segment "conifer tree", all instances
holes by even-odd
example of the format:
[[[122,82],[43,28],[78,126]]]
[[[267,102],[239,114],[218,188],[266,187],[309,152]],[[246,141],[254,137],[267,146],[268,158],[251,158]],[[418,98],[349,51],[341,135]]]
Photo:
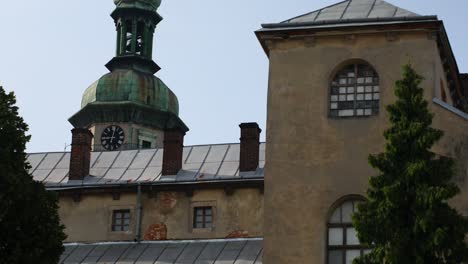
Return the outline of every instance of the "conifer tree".
[[[7,94],[4,89],[0,86],[0,263],[16,263],[23,264],[36,263],[45,264],[58,263],[60,256],[64,249],[62,243],[65,238],[64,227],[59,223],[57,197],[55,193],[46,191],[42,184],[34,181],[28,171],[30,167],[26,159],[25,147],[31,136],[26,135],[28,127],[19,115],[15,97],[12,92]]]
[[[430,149],[443,135],[442,131],[431,127],[433,116],[428,109],[428,104],[423,97],[423,90],[420,86],[422,79],[409,64],[403,67],[403,79],[396,82],[395,93],[397,101],[388,107],[391,127],[383,133],[386,140],[385,152],[369,156],[369,162],[372,167],[380,171],[379,175],[371,178],[367,196],[368,200],[359,205],[358,211],[352,219],[361,242],[372,247],[372,252],[354,261],[354,264],[384,263],[389,264],[429,264],[443,263],[458,264],[468,260],[468,250],[465,239],[468,229],[468,221],[448,204],[448,200],[460,191],[451,179],[455,172],[452,158],[435,155]]]

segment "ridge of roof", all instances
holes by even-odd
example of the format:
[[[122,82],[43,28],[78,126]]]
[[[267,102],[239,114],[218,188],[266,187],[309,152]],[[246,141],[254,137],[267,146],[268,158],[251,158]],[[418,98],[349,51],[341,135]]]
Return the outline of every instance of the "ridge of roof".
[[[417,17],[422,16],[420,15],[382,0],[345,0],[325,7],[281,22],[276,24],[284,24],[307,23],[320,22],[325,25],[329,21],[335,23],[340,20],[347,21],[351,19],[377,19],[394,18]]]

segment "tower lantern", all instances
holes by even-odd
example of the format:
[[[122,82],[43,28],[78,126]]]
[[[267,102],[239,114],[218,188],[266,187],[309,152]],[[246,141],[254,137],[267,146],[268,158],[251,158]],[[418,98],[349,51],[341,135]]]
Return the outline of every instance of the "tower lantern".
[[[160,68],[152,59],[153,39],[155,28],[162,18],[157,12],[161,2],[160,0],[114,0],[116,8],[111,15],[115,22],[117,35],[116,52],[116,56],[105,66],[110,70],[132,67],[139,70],[151,73],[157,72]]]
[[[163,147],[165,131],[178,131],[185,134],[189,129],[179,117],[179,106],[177,97],[162,80],[153,75],[161,68],[152,60],[153,38],[155,28],[163,18],[156,12],[162,0],[114,0],[116,8],[111,15],[115,22],[117,34],[116,55],[105,65],[110,71],[88,87],[83,94],[81,109],[68,120],[76,128],[82,128],[89,129],[95,135],[92,150],[108,151],[143,148]]]

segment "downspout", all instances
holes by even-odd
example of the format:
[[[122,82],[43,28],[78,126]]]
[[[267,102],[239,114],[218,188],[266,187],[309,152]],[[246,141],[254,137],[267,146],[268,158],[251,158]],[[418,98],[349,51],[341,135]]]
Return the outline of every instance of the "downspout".
[[[141,240],[141,232],[142,210],[141,191],[141,185],[142,184],[138,183],[137,190],[137,205],[136,224],[136,235],[135,240],[138,244]]]

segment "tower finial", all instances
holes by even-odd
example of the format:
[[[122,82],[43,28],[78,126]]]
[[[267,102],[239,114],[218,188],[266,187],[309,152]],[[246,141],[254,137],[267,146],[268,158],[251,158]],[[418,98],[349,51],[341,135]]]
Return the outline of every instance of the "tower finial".
[[[114,0],[115,5],[119,8],[123,8],[134,7],[143,9],[147,9],[155,11],[158,9],[161,3],[161,0]]]
[[[156,26],[163,18],[157,12],[157,8],[161,5],[161,0],[114,0],[116,8],[111,15],[114,19],[117,30],[117,39],[116,56],[105,66],[111,71],[116,69],[129,68],[153,74],[161,68],[152,60],[153,41],[153,37]]]

